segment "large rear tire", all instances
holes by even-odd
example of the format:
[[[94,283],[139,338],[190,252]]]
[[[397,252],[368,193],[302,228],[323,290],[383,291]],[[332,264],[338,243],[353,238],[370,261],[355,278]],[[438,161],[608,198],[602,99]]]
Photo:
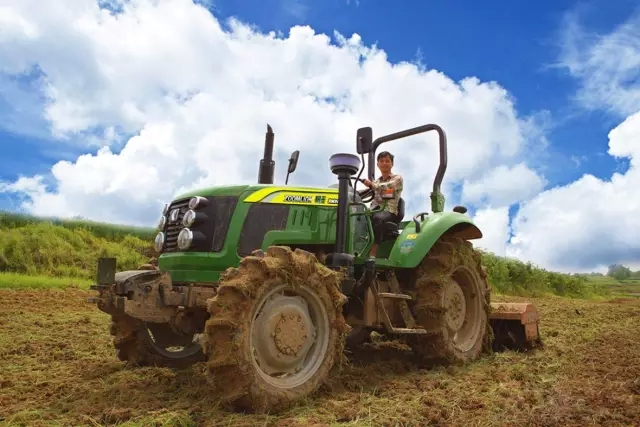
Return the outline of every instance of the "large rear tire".
[[[476,360],[486,351],[490,351],[491,329],[488,320],[490,308],[490,289],[485,271],[482,266],[480,253],[473,249],[471,242],[458,238],[442,237],[432,248],[417,269],[416,285],[417,297],[413,310],[418,324],[427,330],[430,334],[412,337],[413,348],[425,363],[445,365],[450,364],[464,364]]]
[[[194,335],[180,335],[174,332],[169,325],[143,322],[125,315],[112,316],[110,331],[112,336],[117,358],[129,365],[138,366],[152,366],[182,369],[204,360],[204,354],[198,342],[194,340]]]
[[[297,249],[292,252],[288,247],[269,247],[265,255],[260,250],[242,260],[238,268],[230,268],[222,275],[217,295],[208,301],[209,316],[201,342],[208,357],[207,367],[210,382],[221,392],[222,401],[234,409],[248,410],[258,413],[280,411],[316,391],[326,379],[336,360],[342,360],[345,338],[349,329],[342,315],[342,307],[347,299],[340,291],[338,274],[320,263],[313,254]]]

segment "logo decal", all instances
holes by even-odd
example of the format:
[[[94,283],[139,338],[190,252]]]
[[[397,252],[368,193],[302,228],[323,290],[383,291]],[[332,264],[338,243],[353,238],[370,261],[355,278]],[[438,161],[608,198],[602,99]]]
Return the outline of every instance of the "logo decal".
[[[311,203],[313,199],[312,196],[291,195],[288,195],[284,197],[284,201],[286,202],[303,203]]]
[[[407,254],[411,252],[414,248],[415,244],[415,242],[411,240],[406,240],[401,244],[399,249],[401,254]]]

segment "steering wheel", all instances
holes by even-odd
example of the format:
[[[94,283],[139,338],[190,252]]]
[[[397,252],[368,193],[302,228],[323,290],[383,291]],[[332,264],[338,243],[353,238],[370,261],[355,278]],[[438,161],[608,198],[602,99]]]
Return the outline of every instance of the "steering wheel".
[[[358,195],[361,197],[363,203],[368,203],[372,201],[374,199],[375,195],[374,190],[373,190],[369,188],[366,188],[362,190],[357,190]],[[364,182],[364,180],[362,179],[352,178],[350,179],[356,180],[356,179],[360,181],[360,182]]]

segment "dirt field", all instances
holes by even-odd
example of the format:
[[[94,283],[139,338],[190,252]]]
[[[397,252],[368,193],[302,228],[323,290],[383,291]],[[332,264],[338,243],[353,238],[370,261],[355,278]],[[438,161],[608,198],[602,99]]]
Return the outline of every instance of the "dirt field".
[[[279,416],[258,416],[229,413],[218,408],[215,396],[205,383],[201,366],[181,372],[158,369],[126,369],[114,358],[105,315],[84,302],[89,292],[72,290],[0,291],[0,426],[62,425],[67,426],[121,425],[134,426],[321,426],[329,425],[438,426],[601,426],[640,425],[640,300],[620,300],[613,302],[570,301],[557,298],[535,300],[543,315],[542,332],[545,348],[529,355],[509,353],[496,354],[469,367],[429,370],[417,368],[407,351],[382,345],[367,353],[367,361],[349,366],[309,402]]]

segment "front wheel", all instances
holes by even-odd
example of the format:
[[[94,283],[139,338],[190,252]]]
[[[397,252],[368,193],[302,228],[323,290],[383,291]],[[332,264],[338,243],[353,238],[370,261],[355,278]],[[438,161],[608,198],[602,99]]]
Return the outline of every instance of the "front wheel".
[[[112,336],[117,358],[129,365],[140,366],[153,366],[180,369],[188,367],[196,363],[204,361],[204,355],[201,347],[195,338],[195,334],[181,335],[174,332],[168,324],[147,323],[130,317],[126,315],[113,315],[110,330]]]
[[[463,364],[478,359],[483,351],[489,351],[491,330],[488,321],[490,306],[490,289],[486,279],[486,273],[482,267],[480,253],[474,250],[470,242],[457,238],[445,237],[438,241],[417,268],[416,288],[417,296],[413,309],[417,322],[428,331],[428,335],[412,337],[414,350],[428,363],[437,364]]]
[[[207,367],[211,383],[222,392],[223,400],[236,409],[248,409],[255,412],[278,411],[316,391],[327,377],[336,360],[341,358],[348,328],[342,314],[342,307],[347,298],[340,292],[338,275],[317,261],[313,254],[300,250],[292,251],[285,247],[270,247],[265,254],[260,251],[243,259],[238,268],[231,268],[222,276],[217,295],[208,301],[209,316],[201,342],[208,356]]]

